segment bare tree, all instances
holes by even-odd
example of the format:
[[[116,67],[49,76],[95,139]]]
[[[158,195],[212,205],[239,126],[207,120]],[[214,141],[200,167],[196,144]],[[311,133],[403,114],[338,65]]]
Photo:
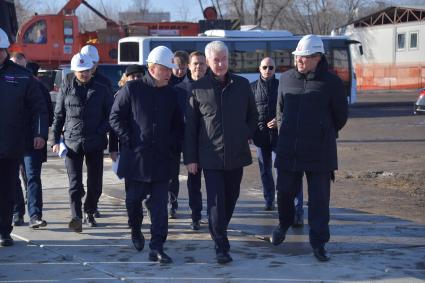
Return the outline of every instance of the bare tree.
[[[262,19],[265,19],[261,22],[269,29],[273,29],[276,27],[280,27],[278,26],[277,25],[277,21],[282,15],[285,10],[292,4],[293,0],[270,0],[265,3],[265,7],[263,11]]]
[[[57,13],[61,6],[56,2],[52,1],[30,0],[14,0],[17,17],[19,26],[28,21],[33,15],[38,14],[53,14]]]
[[[241,25],[242,25],[246,24],[245,19],[246,14],[245,11],[245,1],[243,0],[227,0],[228,4],[226,5],[222,5],[228,7],[228,9],[227,13],[238,19],[239,19]]]
[[[148,12],[150,4],[150,0],[132,0],[132,2],[133,2],[131,6],[134,10],[139,11],[140,11],[142,17],[144,18],[145,14],[146,13]]]
[[[226,18],[236,18],[240,19],[241,24],[251,24],[261,26],[270,29],[278,28],[290,30],[292,33],[301,34],[313,33],[320,34],[329,34],[334,28],[345,24],[352,21],[360,15],[369,12],[379,6],[378,2],[363,0],[250,0],[223,0],[226,8],[225,13]]]
[[[263,0],[254,0],[254,24],[260,26],[261,26],[263,18],[263,14],[265,1]]]
[[[182,21],[188,21],[188,19],[189,11],[188,6],[185,0],[181,0],[183,1],[180,1],[180,5],[178,7],[178,13],[179,17],[178,18]]]

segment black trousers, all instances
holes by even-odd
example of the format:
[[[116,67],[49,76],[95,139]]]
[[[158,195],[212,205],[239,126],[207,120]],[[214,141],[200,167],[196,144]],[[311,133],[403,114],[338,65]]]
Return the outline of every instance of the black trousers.
[[[308,187],[308,221],[310,229],[309,236],[311,247],[316,248],[325,245],[330,239],[329,225],[330,215],[329,211],[330,193],[330,184],[332,172],[311,172],[305,171]],[[294,218],[294,200],[297,193],[302,182],[303,172],[296,172],[279,170],[277,180],[277,198],[279,218],[279,223],[282,229],[287,230],[293,224]]]
[[[73,218],[77,217],[82,218],[82,198],[85,194],[84,187],[82,180],[83,170],[83,162],[85,157],[85,161],[87,169],[87,193],[84,205],[84,212],[89,213],[94,213],[97,208],[98,201],[102,193],[103,165],[103,150],[99,150],[87,153],[82,152],[75,152],[69,149],[65,161],[69,182],[69,192],[71,212]]]
[[[179,184],[180,161],[180,153],[179,155],[175,157],[170,161],[171,171],[171,177],[169,181],[168,186],[169,202],[172,208],[177,209],[178,207]]]
[[[233,213],[240,191],[240,185],[243,173],[243,167],[233,170],[220,170],[204,169],[204,173],[206,185],[209,220],[209,229],[211,237],[215,242],[216,252],[227,252],[230,250],[230,246],[227,235],[227,231],[228,225],[232,217]]]
[[[12,226],[13,208],[15,201],[16,187],[16,183],[18,176],[18,168],[20,159],[16,158],[0,158],[0,219],[0,235],[3,237],[7,236],[11,233],[13,228]]]
[[[143,211],[142,202],[149,194],[149,202],[148,209],[150,210],[151,224],[150,233],[151,231],[151,238],[149,246],[152,249],[162,251],[164,242],[166,241],[168,233],[168,222],[167,201],[168,181],[156,182],[141,182],[133,180],[126,180],[127,187],[126,194],[126,206],[129,219],[129,223],[132,229],[141,229],[143,218]]]
[[[188,173],[188,178],[187,183],[189,202],[189,207],[191,208],[192,214],[191,212],[191,217],[193,221],[201,220],[202,203],[201,180],[202,172],[202,168],[198,168],[198,170],[197,174],[194,174]]]

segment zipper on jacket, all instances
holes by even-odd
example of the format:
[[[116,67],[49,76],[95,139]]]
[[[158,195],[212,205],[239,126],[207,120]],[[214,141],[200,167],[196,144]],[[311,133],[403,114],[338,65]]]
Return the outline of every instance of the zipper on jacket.
[[[223,103],[223,97],[226,89],[231,85],[232,81],[231,78],[228,83],[228,84],[225,85],[221,91],[220,99],[221,111],[221,125],[223,136],[223,143],[222,141],[223,147],[224,156],[223,160],[224,170],[226,167],[226,148],[225,139],[224,122],[224,113],[223,108],[224,110]],[[231,148],[231,145],[230,146]]]
[[[41,137],[41,118],[39,114],[38,117],[38,133]]]
[[[221,115],[221,125],[223,136],[223,143],[222,141],[223,147],[223,169],[227,168],[226,167],[226,152],[225,137],[225,133],[223,124],[224,122],[223,105],[223,99],[224,91],[227,86],[221,91],[220,95]]]
[[[297,114],[297,119],[296,132],[296,136],[294,144],[294,152],[296,155],[297,150],[298,136],[299,130],[300,114],[302,99],[299,99],[298,109]],[[306,87],[307,81],[305,77],[304,76],[303,89],[302,95],[304,95],[306,91]],[[297,155],[294,159],[293,166],[293,170],[295,170],[297,161]]]

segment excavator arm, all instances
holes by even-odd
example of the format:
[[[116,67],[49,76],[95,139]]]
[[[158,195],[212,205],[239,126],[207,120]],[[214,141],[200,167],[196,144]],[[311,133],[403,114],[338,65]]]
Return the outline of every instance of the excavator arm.
[[[97,10],[86,1],[84,0],[69,0],[65,5],[59,12],[58,14],[61,15],[75,15],[75,10],[82,4],[83,4],[98,16],[104,20],[107,24],[107,27],[117,27],[120,25],[119,24],[112,20],[108,18]]]

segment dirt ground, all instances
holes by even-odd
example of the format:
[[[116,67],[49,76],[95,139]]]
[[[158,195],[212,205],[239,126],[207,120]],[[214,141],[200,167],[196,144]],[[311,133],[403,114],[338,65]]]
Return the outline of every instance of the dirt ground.
[[[345,128],[340,133],[338,148],[340,170],[336,174],[337,179],[332,192],[332,204],[341,207],[348,207],[378,214],[382,214],[410,220],[424,224],[425,218],[425,116],[413,116],[412,111],[412,103],[406,102],[384,103],[386,96],[375,96],[375,103],[350,108],[350,117]]]
[[[425,116],[414,116],[412,110],[416,92],[395,94],[379,93],[360,97],[358,106],[350,107],[350,117],[346,125],[339,134],[338,145],[339,169],[336,173],[336,180],[331,189],[331,207],[348,208],[376,214],[390,216],[425,224]],[[252,186],[261,189],[261,184],[258,173],[258,165],[256,162],[245,169],[244,178]],[[305,202],[307,199],[306,180],[304,183]]]

